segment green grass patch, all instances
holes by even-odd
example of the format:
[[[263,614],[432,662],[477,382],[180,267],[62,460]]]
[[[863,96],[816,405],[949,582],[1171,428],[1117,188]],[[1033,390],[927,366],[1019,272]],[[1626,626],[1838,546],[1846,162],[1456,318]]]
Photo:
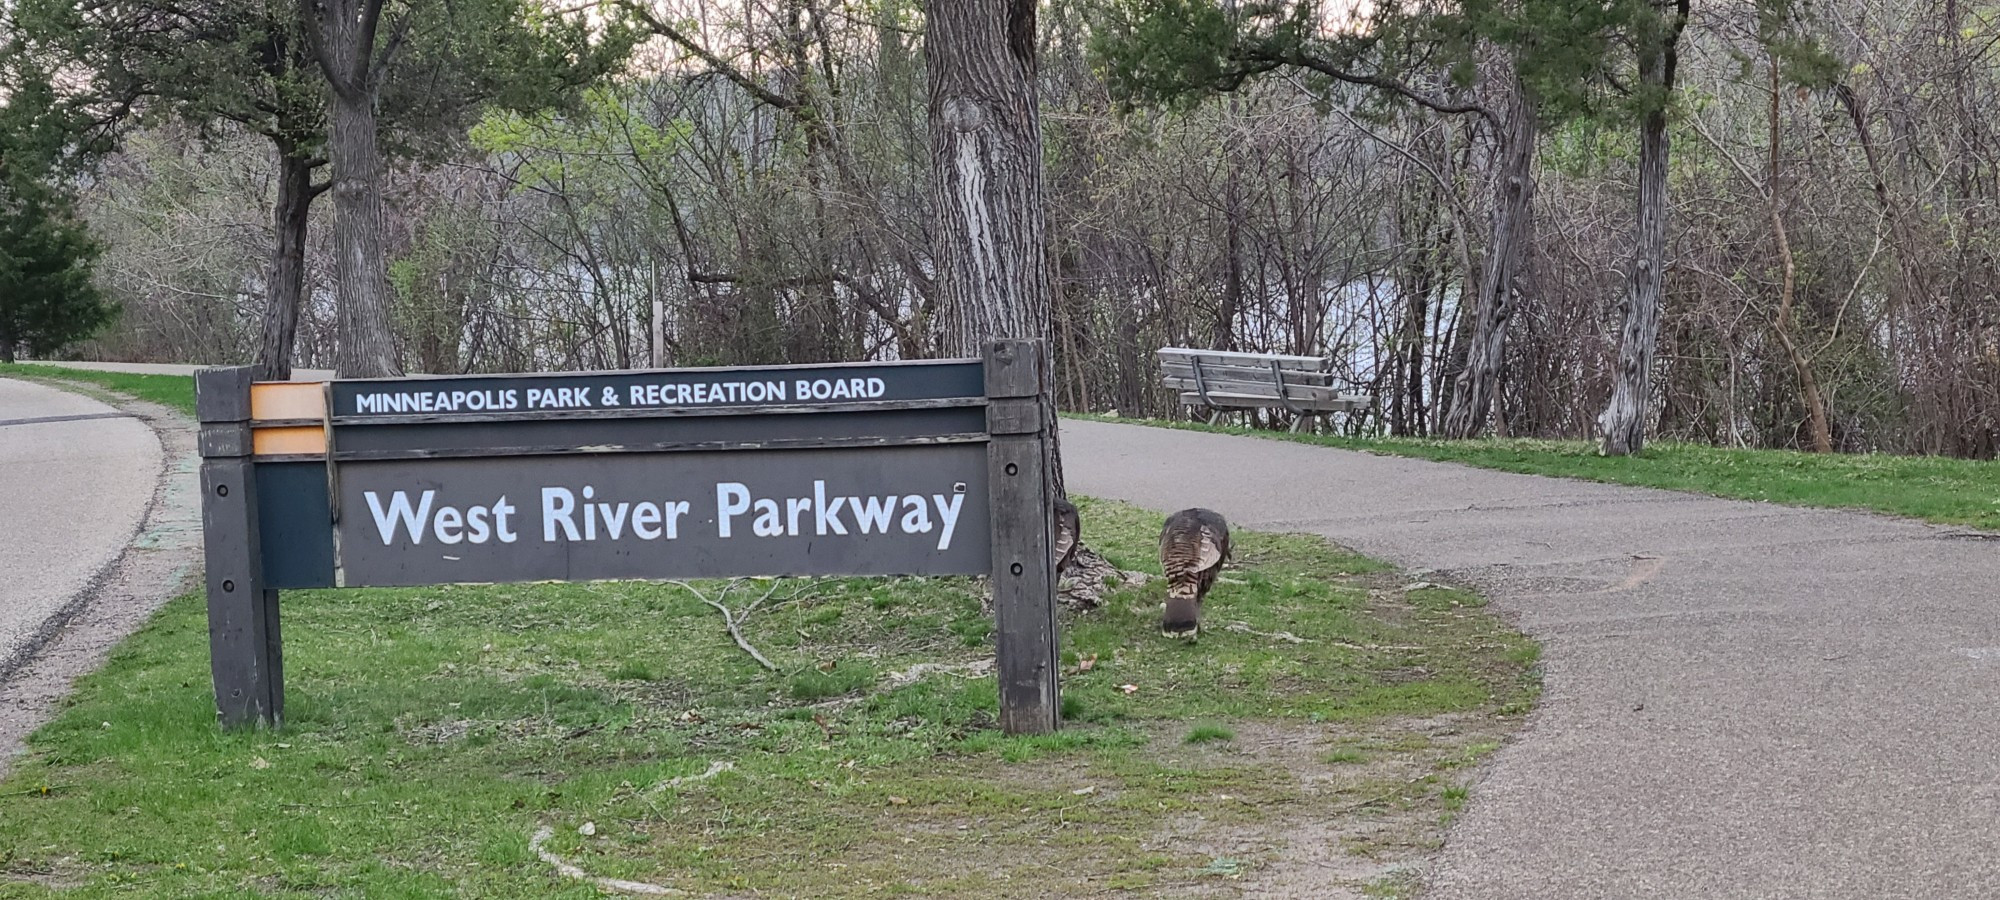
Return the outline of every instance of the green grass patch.
[[[2000,470],[1990,461],[1880,454],[1814,454],[1791,451],[1727,449],[1694,444],[1653,442],[1637,457],[1605,457],[1592,442],[1515,439],[1437,440],[1406,438],[1361,438],[1299,434],[1196,423],[1078,416],[1093,420],[1291,440],[1346,449],[1452,462],[1524,474],[1566,477],[1801,506],[1867,509],[1934,522],[2000,530]]]
[[[283,730],[221,733],[208,689],[206,624],[199,596],[177,598],[85,680],[0,786],[0,897],[589,897],[596,889],[560,876],[528,847],[538,827],[554,830],[546,848],[596,876],[635,879],[702,894],[786,897],[1092,895],[1118,889],[1154,893],[1192,883],[1253,894],[1258,873],[1282,864],[1300,824],[1349,815],[1385,831],[1353,840],[1368,860],[1428,851],[1465,775],[1450,768],[1498,744],[1534,696],[1534,645],[1466,602],[1408,598],[1393,571],[1309,537],[1243,533],[1234,566],[1210,596],[1203,638],[1192,644],[1158,635],[1162,580],[1123,588],[1098,610],[1063,617],[1065,730],[1019,739],[1000,734],[981,584],[971,579],[833,579],[795,585],[749,617],[743,634],[780,668],[770,673],[735,646],[715,611],[680,588],[641,582],[287,592],[283,604],[288,701]],[[1084,500],[1085,538],[1124,568],[1156,572],[1157,514]],[[738,609],[765,589],[753,581],[722,601]],[[1351,744],[1367,755],[1331,768],[1323,758]],[[1233,852],[1222,874],[1209,845],[1269,848]],[[1308,643],[1271,640],[1251,632],[1290,632]]]
[[[11,377],[29,380],[52,380],[79,383],[115,391],[176,409],[193,418],[195,414],[193,379],[189,376],[132,374],[71,369],[66,367],[29,364],[0,364],[0,377]]]
[[[1212,722],[1203,722],[1195,725],[1189,732],[1185,740],[1190,744],[1232,741],[1235,736],[1234,731],[1226,725]]]

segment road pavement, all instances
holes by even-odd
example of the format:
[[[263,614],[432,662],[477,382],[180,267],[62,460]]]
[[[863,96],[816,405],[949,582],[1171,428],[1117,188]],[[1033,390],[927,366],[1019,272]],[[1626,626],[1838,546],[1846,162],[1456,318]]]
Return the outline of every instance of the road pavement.
[[[48,618],[83,596],[95,580],[124,550],[139,527],[155,495],[163,463],[162,448],[153,431],[136,418],[98,401],[42,385],[0,378],[0,670],[7,669],[43,636]]]
[[[137,374],[190,375],[207,366],[176,364],[132,363],[78,361],[56,361],[22,360],[27,364],[77,369]],[[333,379],[333,370],[313,369],[294,369],[292,375],[292,381],[320,381]]]
[[[1524,736],[1498,752],[1483,772],[1431,878],[1433,900],[1816,898],[2000,898],[2000,547],[1989,536],[1858,512],[1814,510],[1522,475],[1253,438],[1068,420],[1061,426],[1067,483],[1077,494],[1125,500],[1162,511],[1208,505],[1244,528],[1315,533],[1375,556],[1476,586],[1545,646],[1545,695]]]

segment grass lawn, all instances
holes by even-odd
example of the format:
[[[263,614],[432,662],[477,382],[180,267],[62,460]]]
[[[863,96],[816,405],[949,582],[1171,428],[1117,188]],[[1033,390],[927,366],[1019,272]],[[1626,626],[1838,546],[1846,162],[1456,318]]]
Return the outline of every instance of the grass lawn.
[[[88,385],[111,390],[176,409],[193,419],[194,411],[193,379],[189,376],[151,375],[90,371],[54,366],[0,363],[0,377],[12,377],[30,380],[63,381]]]
[[[1159,636],[1160,579],[1120,587],[1098,611],[1063,615],[1065,731],[1045,738],[1007,738],[996,729],[990,626],[974,579],[844,579],[739,583],[722,601],[737,609],[776,588],[743,631],[778,668],[768,672],[732,642],[717,612],[684,587],[639,582],[287,592],[284,602],[288,721],[279,731],[222,733],[214,725],[201,597],[177,598],[88,678],[0,784],[0,897],[589,897],[601,889],[563,874],[535,848],[595,878],[628,879],[704,896],[838,897],[1258,896],[1401,896],[1467,795],[1469,766],[1517,729],[1536,692],[1536,646],[1486,612],[1474,594],[1408,583],[1388,568],[1307,537],[1241,533],[1237,561],[1211,597],[1203,639],[1192,645]],[[1125,569],[1156,572],[1158,514],[1084,499],[1085,539]],[[105,375],[84,380],[186,408],[188,378]],[[0,374],[77,378],[15,366]]]
[[[1393,894],[1396,865],[1426,854],[1465,795],[1465,767],[1516,728],[1534,693],[1535,646],[1483,612],[1476,596],[1447,589],[1404,590],[1394,573],[1308,537],[1242,534],[1241,562],[1212,596],[1208,635],[1192,646],[1158,636],[1159,579],[1120,590],[1103,609],[1065,618],[1065,731],[1048,738],[1008,738],[996,731],[989,624],[970,579],[860,579],[787,582],[749,621],[745,635],[781,668],[768,673],[732,643],[715,611],[681,588],[645,582],[287,593],[288,722],[280,732],[223,734],[213,726],[200,598],[180,597],[90,677],[0,788],[0,896],[595,896],[596,888],[560,876],[529,849],[534,831],[552,828],[547,849],[591,874],[661,884],[701,895],[1010,897],[1090,895],[1106,891],[1233,896],[1330,854],[1362,885]],[[1151,569],[1157,515],[1114,504],[1085,503],[1086,535],[1122,567]],[[770,588],[749,581],[725,601],[737,608]]]
[[[1308,442],[1347,449],[1452,462],[1519,473],[1568,477],[1802,506],[1861,508],[1936,522],[2000,530],[2000,468],[1990,461],[1869,454],[1815,454],[1789,451],[1725,449],[1682,443],[1652,443],[1637,457],[1604,457],[1591,442],[1500,439],[1453,441],[1401,438],[1357,438],[1298,434],[1195,423],[1080,416],[1087,419]]]

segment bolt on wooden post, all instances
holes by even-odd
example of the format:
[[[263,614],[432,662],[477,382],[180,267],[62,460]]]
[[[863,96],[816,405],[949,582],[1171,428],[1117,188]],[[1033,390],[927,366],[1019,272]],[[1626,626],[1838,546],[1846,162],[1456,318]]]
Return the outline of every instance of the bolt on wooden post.
[[[1058,646],[1055,611],[1056,576],[1052,551],[1053,486],[1047,466],[1046,399],[1041,389],[1042,348],[1035,341],[1003,340],[989,343],[984,356],[991,505],[992,568],[990,578],[996,620],[998,685],[1002,728],[1007,734],[1040,734],[1055,731],[1060,723]]]
[[[203,370],[195,376],[203,498],[202,508],[212,672],[218,716],[225,727],[256,726],[276,727],[282,722],[283,686],[277,591],[266,587],[262,570],[250,410],[252,370],[244,366]]]

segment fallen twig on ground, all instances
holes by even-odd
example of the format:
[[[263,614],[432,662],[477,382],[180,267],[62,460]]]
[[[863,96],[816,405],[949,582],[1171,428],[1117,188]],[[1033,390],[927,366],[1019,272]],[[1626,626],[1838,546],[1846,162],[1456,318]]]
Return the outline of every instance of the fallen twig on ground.
[[[731,591],[747,579],[738,578],[725,583],[713,599],[692,584],[684,581],[672,581],[668,583],[682,588],[721,613],[727,630],[737,645],[768,671],[776,672],[780,669],[747,640],[741,629],[749,616],[773,596],[783,584],[783,580],[773,579],[771,586],[767,591],[740,611],[732,611],[724,602]],[[809,583],[787,596],[785,600],[796,599],[813,586]]]
[[[552,826],[542,825],[531,837],[530,848],[541,860],[555,868],[557,872],[567,877],[588,882],[604,890],[630,894],[657,896],[687,896],[686,891],[644,882],[593,876],[544,848],[545,843],[554,833]]]
[[[884,674],[883,679],[889,690],[913,684],[929,674],[940,673],[963,678],[977,678],[990,674],[995,662],[994,658],[984,658],[967,663],[953,664],[928,662],[916,664],[906,669]]]
[[[678,776],[659,783],[645,791],[649,795],[662,791],[708,780],[724,772],[735,770],[732,761],[719,760],[712,763],[704,772],[694,775]]]
[[[1265,632],[1251,628],[1247,623],[1239,622],[1234,622],[1224,627],[1227,631],[1252,635],[1294,644],[1314,643],[1311,639],[1303,638],[1286,631],[1274,632]]]

